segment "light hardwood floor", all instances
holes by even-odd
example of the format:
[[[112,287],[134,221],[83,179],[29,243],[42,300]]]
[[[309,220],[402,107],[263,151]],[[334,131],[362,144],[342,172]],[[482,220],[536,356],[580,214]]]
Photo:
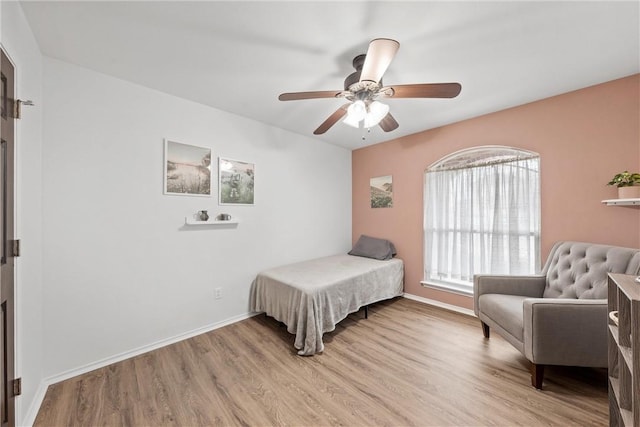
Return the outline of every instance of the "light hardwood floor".
[[[222,328],[50,386],[36,420],[35,426],[209,426],[264,426],[279,425],[302,426],[383,426],[446,426],[507,425],[604,426],[608,421],[606,371],[586,368],[547,368],[543,391],[536,391],[530,384],[527,361],[510,345],[496,334],[486,341],[476,319],[406,299],[400,298],[372,305],[367,321],[360,312],[351,315],[324,337],[325,352],[312,357],[298,357],[293,348],[294,338],[274,319],[261,315]]]

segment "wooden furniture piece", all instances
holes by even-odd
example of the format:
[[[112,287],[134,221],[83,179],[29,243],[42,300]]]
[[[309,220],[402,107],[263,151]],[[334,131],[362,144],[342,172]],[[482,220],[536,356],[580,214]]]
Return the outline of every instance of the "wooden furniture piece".
[[[610,426],[640,426],[640,283],[635,280],[636,275],[610,274],[608,281],[608,307],[609,311],[608,344],[609,403],[610,407]]]

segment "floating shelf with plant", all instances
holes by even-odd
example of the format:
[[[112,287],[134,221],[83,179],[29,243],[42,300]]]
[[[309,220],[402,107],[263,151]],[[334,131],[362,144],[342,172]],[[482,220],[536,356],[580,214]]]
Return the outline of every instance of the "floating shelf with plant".
[[[640,173],[631,173],[626,170],[615,175],[607,185],[618,187],[618,199],[635,199],[640,198]]]

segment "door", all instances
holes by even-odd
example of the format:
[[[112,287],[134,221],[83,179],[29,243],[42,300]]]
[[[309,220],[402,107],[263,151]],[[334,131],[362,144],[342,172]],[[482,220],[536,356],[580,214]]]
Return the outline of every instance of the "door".
[[[0,49],[1,53],[0,72],[1,81],[0,86],[1,93],[0,102],[0,132],[1,136],[0,147],[0,306],[1,310],[0,319],[0,373],[1,377],[0,386],[0,423],[2,427],[15,425],[15,403],[13,386],[14,372],[14,258],[14,158],[15,121],[14,117],[15,107],[14,68],[4,51]]]

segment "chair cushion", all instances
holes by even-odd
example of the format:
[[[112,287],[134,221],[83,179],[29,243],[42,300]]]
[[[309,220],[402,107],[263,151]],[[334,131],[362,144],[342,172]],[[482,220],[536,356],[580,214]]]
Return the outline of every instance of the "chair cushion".
[[[626,248],[579,242],[562,242],[555,246],[545,267],[547,281],[543,296],[545,298],[601,299],[607,299],[607,273],[626,273],[631,259],[637,254],[638,249]]]
[[[516,295],[494,294],[484,294],[479,297],[478,303],[481,312],[503,328],[521,342],[523,341],[523,301],[530,297]]]

